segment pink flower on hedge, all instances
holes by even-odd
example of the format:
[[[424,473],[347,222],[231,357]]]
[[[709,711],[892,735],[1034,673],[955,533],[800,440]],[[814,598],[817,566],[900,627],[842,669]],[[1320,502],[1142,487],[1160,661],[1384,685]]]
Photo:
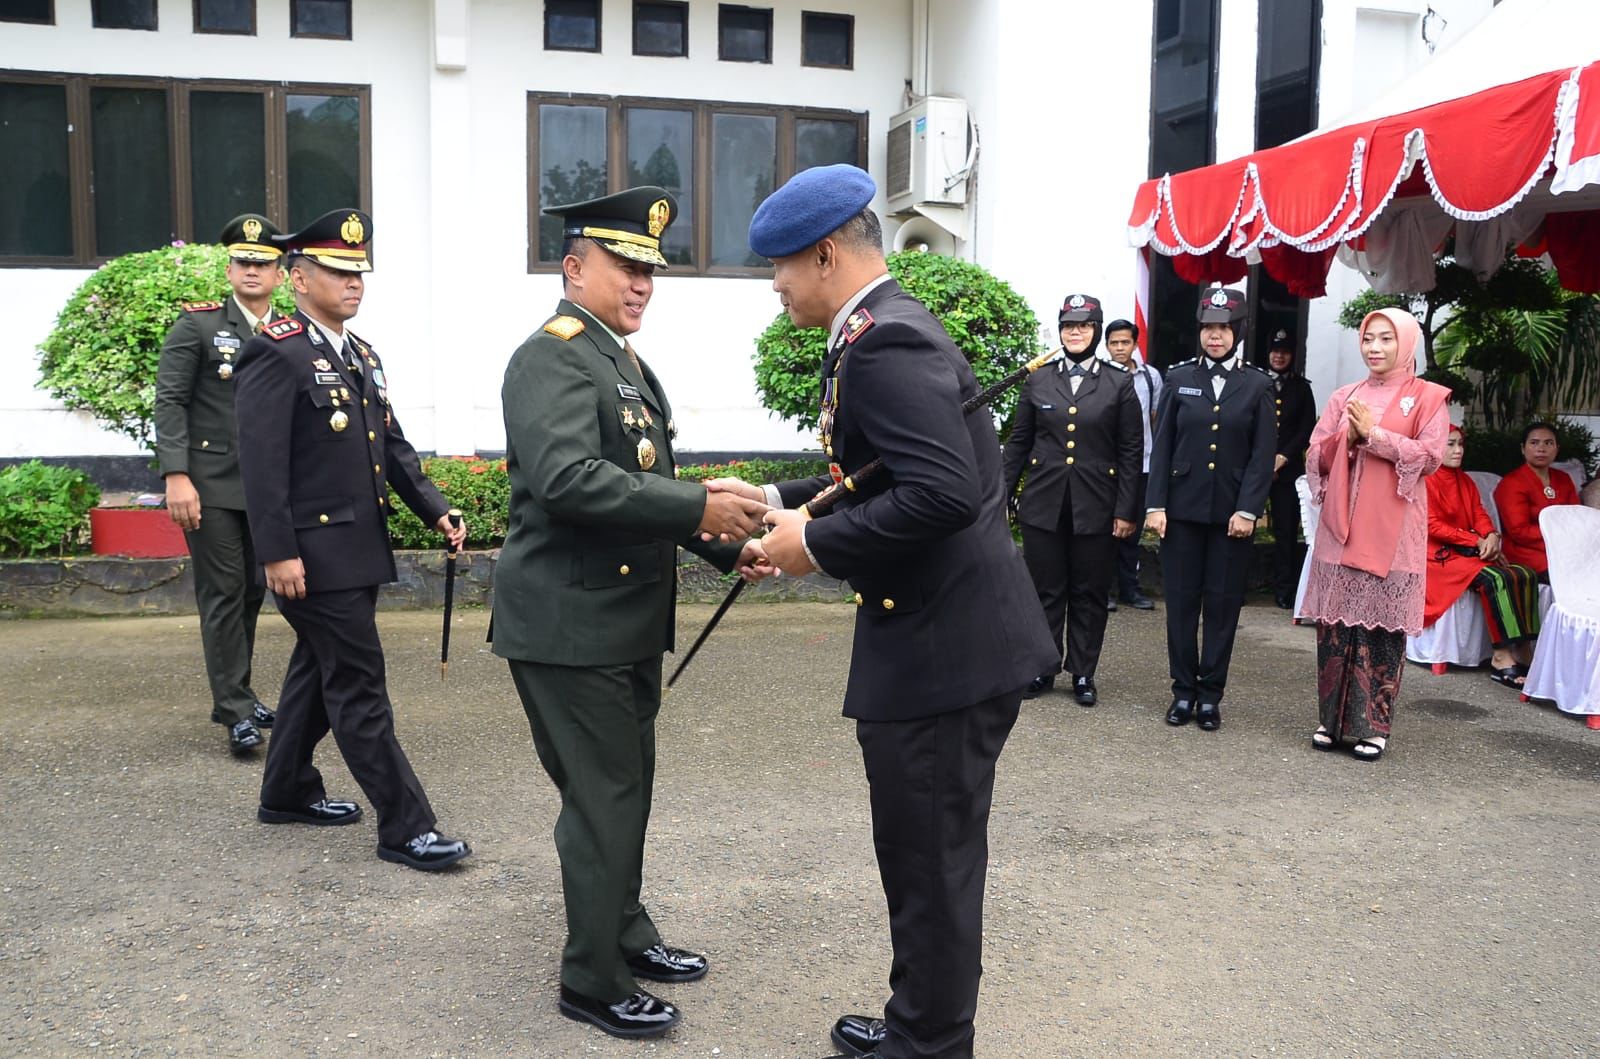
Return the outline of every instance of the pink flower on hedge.
[[[171,246],[179,248],[183,247],[187,244],[182,240],[174,240],[171,244]]]
[[[487,465],[478,464],[469,468],[469,472],[475,475],[481,475],[487,473],[488,469],[489,469]]]

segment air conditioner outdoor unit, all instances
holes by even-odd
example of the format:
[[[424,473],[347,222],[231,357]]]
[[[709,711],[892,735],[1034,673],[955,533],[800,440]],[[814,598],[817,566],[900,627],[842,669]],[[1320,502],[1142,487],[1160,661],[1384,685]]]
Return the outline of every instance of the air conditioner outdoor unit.
[[[888,136],[887,180],[885,194],[889,214],[906,214],[923,205],[958,207],[966,205],[967,171],[971,164],[971,144],[967,102],[958,98],[929,96],[891,119]]]

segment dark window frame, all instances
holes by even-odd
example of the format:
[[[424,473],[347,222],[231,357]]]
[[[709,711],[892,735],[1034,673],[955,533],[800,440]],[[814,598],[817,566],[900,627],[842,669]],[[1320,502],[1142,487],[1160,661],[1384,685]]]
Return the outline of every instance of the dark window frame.
[[[148,27],[105,26],[100,24],[96,15],[94,1],[90,1],[91,27],[97,29],[107,29],[140,32],[159,32],[160,20],[159,4],[158,0],[150,0],[152,19],[154,24]]]
[[[69,124],[75,131],[67,143],[73,254],[60,257],[0,255],[0,270],[14,268],[94,268],[109,260],[95,245],[92,148],[93,138],[89,93],[95,88],[155,88],[165,91],[168,114],[168,177],[174,240],[211,242],[218,233],[193,231],[192,160],[189,95],[193,92],[232,92],[259,95],[266,110],[265,130],[266,186],[265,215],[279,224],[286,219],[288,206],[287,97],[291,95],[344,95],[358,98],[360,141],[359,208],[370,213],[372,198],[372,122],[370,86],[321,82],[273,82],[249,80],[159,78],[0,70],[0,82],[55,85],[65,88]]]
[[[776,118],[776,157],[775,188],[794,175],[796,160],[796,122],[809,119],[856,123],[858,160],[868,159],[869,112],[817,107],[788,107],[727,101],[529,91],[527,95],[527,271],[531,274],[560,274],[560,262],[539,261],[538,231],[541,203],[539,199],[539,108],[544,105],[601,107],[606,110],[607,194],[625,190],[627,166],[626,114],[629,109],[667,110],[692,113],[694,222],[690,242],[693,264],[673,264],[668,274],[674,277],[772,278],[772,267],[708,266],[711,251],[712,189],[711,163],[713,114],[737,114]]]
[[[345,35],[310,33],[297,32],[295,28],[297,21],[300,0],[290,0],[290,11],[289,36],[293,39],[338,40],[353,40],[354,34],[354,0],[344,0],[349,10],[349,32]]]
[[[48,0],[48,14],[42,19],[36,19],[17,17],[7,17],[0,14],[0,22],[8,24],[39,25],[54,26],[56,22],[55,0]]]
[[[595,29],[595,44],[593,48],[581,48],[556,45],[552,45],[550,37],[550,15],[548,2],[546,2],[542,13],[543,47],[545,51],[557,51],[584,54],[600,54],[603,49],[603,0],[590,0],[594,6]]]
[[[258,12],[258,0],[251,0],[251,21],[249,30],[223,30],[203,28],[201,24],[201,6],[204,0],[192,0],[193,18],[193,30],[194,34],[230,36],[257,36],[259,23]]]
[[[717,39],[718,40],[718,61],[753,63],[770,65],[773,61],[774,39],[774,28],[773,9],[769,7],[760,7],[742,4],[718,3]],[[756,59],[729,58],[724,52],[723,45],[723,15],[736,11],[741,12],[757,12],[765,15],[766,25],[766,46],[765,59]]]
[[[636,56],[651,57],[676,58],[680,57],[687,58],[689,54],[689,37],[688,4],[687,0],[634,0],[632,15],[632,27],[633,33],[632,54]],[[681,12],[683,20],[683,50],[679,52],[640,51],[638,37],[640,6],[645,3],[658,8],[674,8]]]
[[[809,68],[840,70],[854,70],[855,14],[840,12],[801,11],[801,65]],[[808,62],[805,57],[806,51],[805,45],[809,22],[815,18],[829,21],[846,23],[848,27],[847,50],[847,59],[843,65]]]

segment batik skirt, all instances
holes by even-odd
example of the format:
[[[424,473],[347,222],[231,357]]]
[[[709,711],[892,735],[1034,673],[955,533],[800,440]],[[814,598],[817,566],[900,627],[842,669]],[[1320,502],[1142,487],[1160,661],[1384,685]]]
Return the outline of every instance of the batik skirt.
[[[1404,665],[1405,632],[1321,622],[1317,627],[1319,722],[1336,741],[1387,738]]]

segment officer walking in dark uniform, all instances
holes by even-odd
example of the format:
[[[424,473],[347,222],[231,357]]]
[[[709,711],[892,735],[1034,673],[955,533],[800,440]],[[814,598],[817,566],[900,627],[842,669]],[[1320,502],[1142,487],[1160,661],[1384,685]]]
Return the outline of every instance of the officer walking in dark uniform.
[[[775,263],[774,287],[796,326],[827,326],[831,337],[823,367],[822,433],[841,478],[881,457],[885,470],[814,521],[799,507],[834,481],[832,474],[766,487],[769,498],[783,505],[765,516],[772,528],[760,542],[774,566],[798,575],[816,569],[852,582],[858,609],[843,713],[855,720],[869,787],[875,852],[887,903],[893,954],[884,1016],[847,1015],[834,1024],[833,1041],[853,1054],[960,1059],[972,1056],[980,967],[987,833],[996,763],[1019,711],[1023,687],[1060,659],[1006,524],[998,440],[988,411],[963,415],[962,402],[980,391],[971,367],[937,320],[887,273],[871,177],[851,165],[805,169],[761,204],[750,225],[750,249]]]
[[[1293,341],[1286,331],[1278,330],[1269,348],[1269,373],[1273,381],[1274,401],[1277,414],[1277,437],[1273,479],[1269,492],[1273,537],[1275,604],[1282,609],[1292,609],[1301,569],[1303,552],[1300,543],[1300,506],[1296,480],[1305,473],[1305,454],[1319,414],[1310,383],[1295,371],[1295,351]]]
[[[446,501],[427,477],[391,409],[388,380],[375,350],[344,326],[360,309],[373,222],[360,210],[340,209],[323,216],[295,234],[275,239],[285,250],[298,310],[246,343],[236,373],[240,463],[256,554],[280,611],[296,633],[264,772],[258,818],[265,823],[351,824],[362,814],[358,804],[328,798],[312,758],[317,744],[330,730],[350,771],[378,813],[378,857],[424,871],[444,868],[470,853],[466,843],[439,835],[435,815],[396,737],[375,616],[378,585],[397,579],[387,529],[389,485],[413,511],[459,546],[466,539],[466,525],[451,527]]]
[[[558,1003],[561,1013],[623,1038],[663,1034],[679,1020],[678,1008],[639,988],[636,979],[683,983],[706,975],[708,962],[701,954],[667,946],[640,899],[643,855],[656,769],[655,721],[661,702],[663,652],[673,647],[678,545],[684,545],[728,572],[742,553],[739,545],[700,537],[742,539],[758,528],[766,505],[675,479],[673,412],[661,382],[627,340],[641,325],[657,269],[668,266],[659,244],[677,212],[676,200],[661,187],[645,186],[595,200],[545,210],[564,219],[563,298],[555,314],[510,357],[502,389],[511,493],[509,530],[494,576],[492,649],[507,660],[542,764],[560,792],[562,808],[555,827],[567,918]]]
[[[191,559],[205,664],[213,703],[211,719],[227,727],[231,751],[246,754],[263,743],[262,730],[272,726],[275,714],[260,701],[250,684],[256,623],[265,592],[255,577],[256,565],[238,465],[233,377],[244,342],[276,318],[269,302],[280,279],[281,251],[270,241],[279,231],[263,216],[247,213],[229,222],[219,238],[228,251],[227,278],[233,292],[224,302],[187,303],[163,344],[158,366],[154,412],[157,452],[171,517],[185,532]]]
[[[1221,724],[1220,706],[1244,594],[1255,522],[1263,511],[1271,478],[1276,432],[1276,415],[1270,376],[1263,370],[1244,363],[1241,351],[1246,300],[1241,292],[1221,288],[1203,292],[1198,311],[1202,356],[1173,366],[1167,374],[1159,406],[1150,468],[1147,525],[1162,537],[1161,558],[1167,602],[1167,638],[1174,697],[1165,720],[1178,727],[1197,717],[1200,729],[1214,732]],[[1197,647],[1198,626],[1204,613],[1204,647]]]
[[[1142,413],[1129,374],[1118,365],[1095,358],[1104,314],[1098,297],[1075,293],[1066,298],[1058,315],[1064,357],[1053,366],[1033,373],[1024,385],[1011,434],[1003,450],[1002,475],[1009,498],[1027,471],[1018,508],[1026,562],[1056,645],[1066,629],[1065,662],[1034,678],[1023,698],[1032,698],[1053,687],[1057,670],[1072,672],[1074,700],[1087,708],[1097,704],[1095,674],[1107,624],[1108,598],[1117,566],[1117,542],[1132,535],[1138,525],[1137,493],[1143,453]]]

